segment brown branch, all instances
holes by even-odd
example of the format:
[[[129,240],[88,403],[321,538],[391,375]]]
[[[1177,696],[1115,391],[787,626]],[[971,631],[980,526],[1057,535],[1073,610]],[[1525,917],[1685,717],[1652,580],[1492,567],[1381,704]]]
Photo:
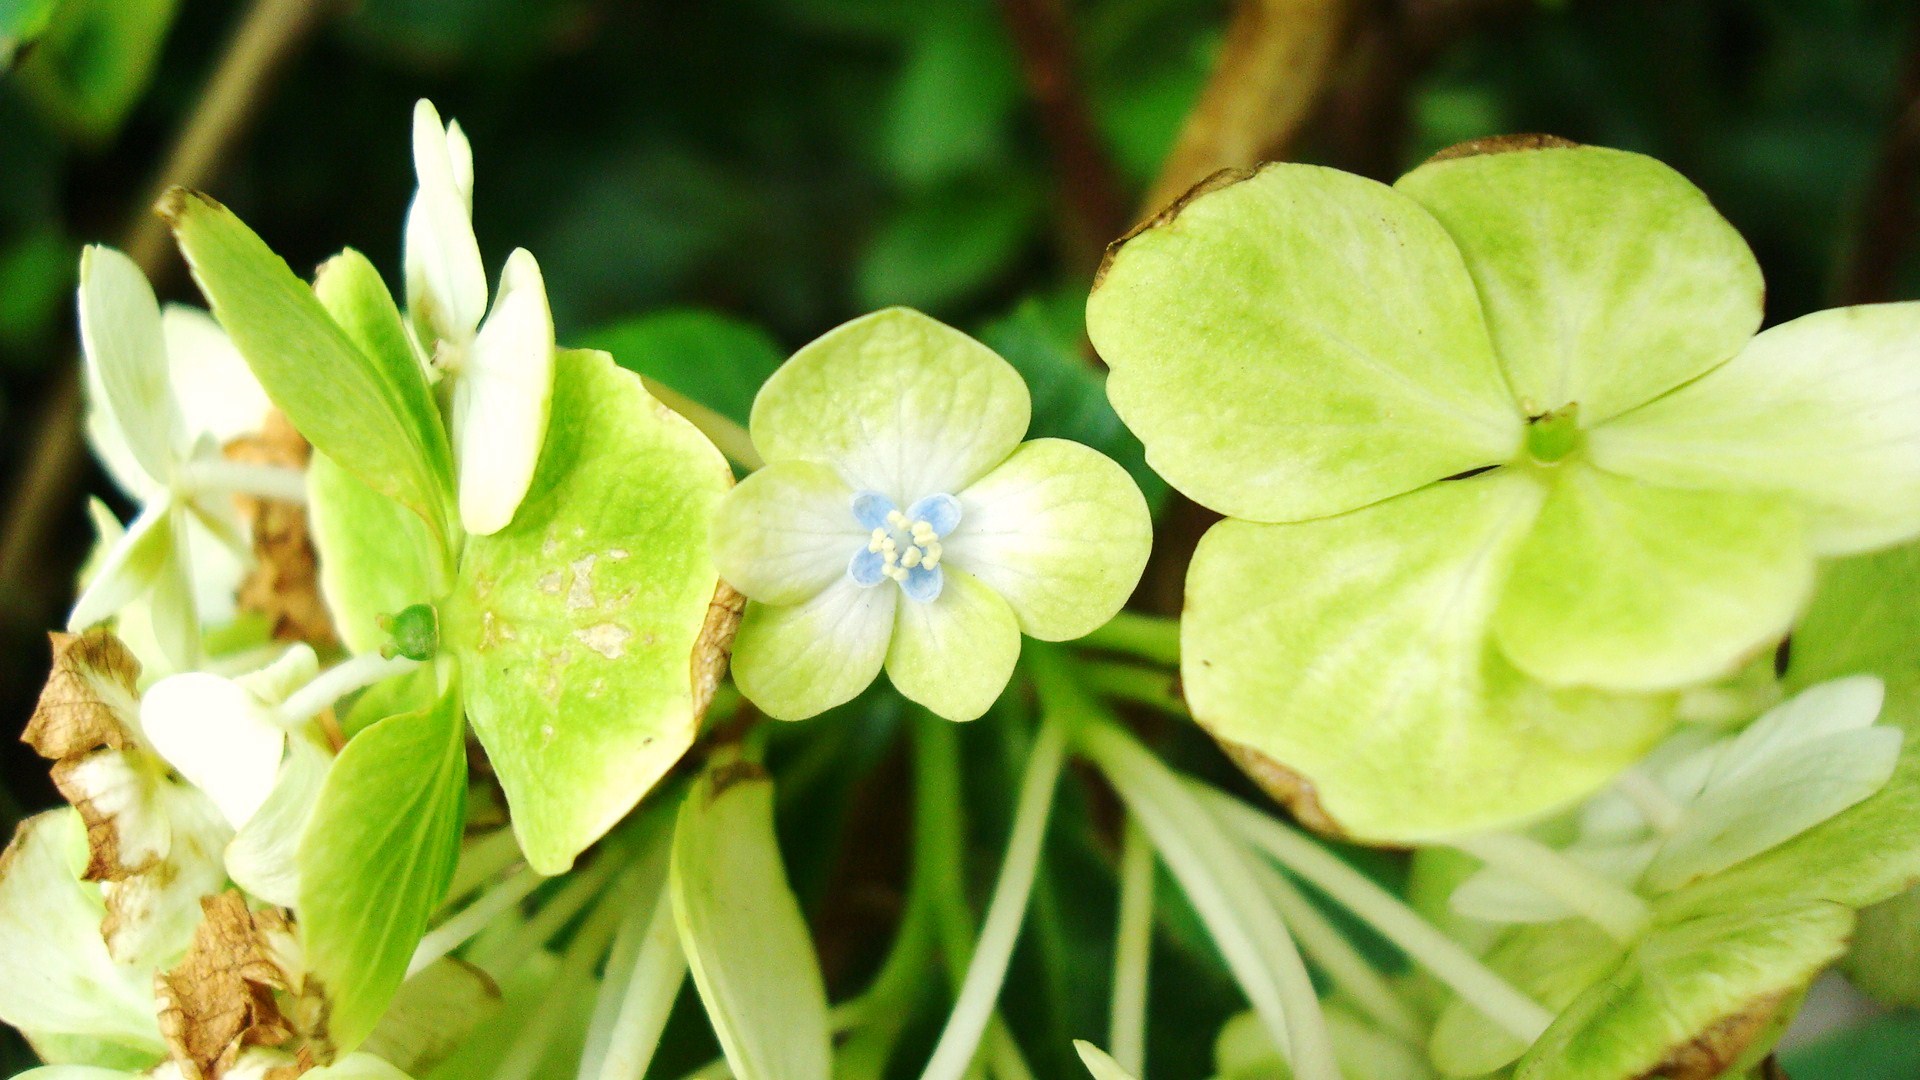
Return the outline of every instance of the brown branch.
[[[1920,213],[1915,203],[1920,202],[1920,14],[1911,18],[1909,45],[1899,84],[1899,106],[1883,139],[1878,160],[1868,187],[1853,250],[1839,278],[1835,298],[1841,304],[1860,304],[1894,299],[1901,263],[1911,244]]]
[[[1092,110],[1080,78],[1067,18],[1058,0],[999,0],[1000,9],[1020,60],[1023,75],[1050,148],[1061,204],[1065,210],[1068,247],[1078,265],[1075,269],[1091,273],[1107,242],[1127,227],[1127,209],[1120,179],[1095,125]]]
[[[124,240],[125,250],[150,278],[161,279],[169,269],[166,225],[149,210],[160,193],[173,186],[206,187],[243,137],[281,69],[324,18],[332,0],[256,0],[223,55],[186,127],[181,131],[155,181],[136,208]],[[47,589],[38,568],[59,519],[69,508],[84,457],[78,422],[83,404],[76,364],[58,372],[34,423],[20,480],[8,500],[0,540],[0,607],[23,621],[35,621]]]
[[[1145,200],[1145,213],[1154,213],[1210,175],[1224,168],[1244,167],[1285,156],[1329,84],[1346,40],[1354,0],[1239,0],[1215,68],[1178,136],[1174,147]]]

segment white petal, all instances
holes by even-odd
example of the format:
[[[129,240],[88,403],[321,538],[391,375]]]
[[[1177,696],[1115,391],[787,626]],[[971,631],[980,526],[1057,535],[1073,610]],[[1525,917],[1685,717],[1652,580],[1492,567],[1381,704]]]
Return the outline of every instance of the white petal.
[[[263,702],[278,704],[285,701],[291,694],[313,680],[319,674],[319,663],[314,650],[306,643],[295,643],[266,667],[238,677],[234,681]]]
[[[218,892],[228,879],[219,852],[233,833],[204,795],[168,781],[157,788],[161,811],[170,821],[172,836],[165,860],[123,880],[102,883],[102,892],[108,912],[101,929],[111,955],[119,962],[148,969],[173,963],[184,953],[202,917],[201,898]]]
[[[235,883],[252,895],[290,909],[297,906],[299,889],[297,849],[333,756],[314,739],[297,735],[291,738],[271,795],[233,839],[225,851],[225,868]]]
[[[114,543],[92,573],[68,618],[68,629],[76,633],[108,618],[155,586],[167,561],[173,556],[173,542],[168,501],[163,498],[146,506],[128,529]]]
[[[881,670],[892,635],[899,590],[889,583],[865,589],[843,576],[809,601],[795,606],[778,606],[749,602],[735,640],[732,673],[742,693],[769,715],[782,720],[802,720],[852,699],[869,686]]]
[[[1744,778],[1780,759],[1805,756],[1807,745],[1826,736],[1867,727],[1878,718],[1884,699],[1884,683],[1872,675],[1855,675],[1814,685],[1771,709],[1733,739],[1720,754],[1706,782],[1707,789],[1744,783]]]
[[[770,603],[797,604],[810,599],[837,580],[847,578],[850,557],[865,550],[871,534],[852,513],[854,492],[833,468],[815,461],[790,460],[773,462],[751,474],[722,498],[711,523],[711,549],[716,568],[730,585],[752,599]]]
[[[208,795],[233,827],[242,829],[270,795],[279,772],[285,738],[266,705],[236,682],[208,674],[193,672],[167,677],[152,686],[142,698],[141,727],[156,751],[186,779]]]
[[[1562,901],[1525,882],[1489,867],[1482,869],[1457,886],[1449,898],[1451,910],[1468,918],[1495,923],[1543,923],[1572,917],[1578,914]],[[1658,841],[1645,840],[1631,843],[1585,843],[1564,849],[1562,854],[1577,863],[1625,887],[1639,878],[1658,849]]]
[[[457,120],[449,120],[446,130],[446,138],[450,161],[455,184],[463,197],[470,215],[474,180],[474,171],[471,144]]]
[[[481,258],[447,133],[431,103],[422,98],[416,105],[413,127],[413,152],[419,188],[409,213],[406,233],[409,303],[416,318],[423,317],[439,336],[464,341],[481,319],[486,303],[486,280]]]
[[[462,523],[469,533],[485,536],[507,526],[531,482],[546,430],[552,393],[555,343],[553,325],[539,268],[532,255],[520,248],[510,256],[502,275],[499,298],[477,337],[454,385],[451,423]]]
[[[171,474],[174,458],[183,448],[183,424],[171,391],[168,362],[157,301],[143,273],[128,257],[110,248],[90,245],[83,253],[80,272],[79,303],[80,325],[85,362],[96,374],[106,407],[135,459],[154,480],[164,482]]]
[[[203,657],[202,626],[196,601],[192,545],[187,529],[192,517],[175,509],[167,518],[170,541],[169,556],[161,566],[148,600],[149,618],[158,645],[176,671],[195,670]]]
[[[169,303],[161,312],[161,324],[170,366],[170,381],[190,440],[210,435],[219,445],[260,430],[273,407],[264,390],[227,334],[208,312],[192,306]]]

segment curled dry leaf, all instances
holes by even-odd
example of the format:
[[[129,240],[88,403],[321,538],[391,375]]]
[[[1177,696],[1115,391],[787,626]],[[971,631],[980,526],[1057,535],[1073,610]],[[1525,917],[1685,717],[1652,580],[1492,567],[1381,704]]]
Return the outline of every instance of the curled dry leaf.
[[[236,496],[238,508],[250,527],[256,564],[240,587],[237,598],[241,610],[266,615],[276,639],[305,641],[320,649],[337,643],[336,632],[320,592],[317,560],[304,507],[280,501]],[[311,457],[311,447],[281,412],[273,411],[259,433],[235,439],[223,448],[228,460],[303,470]]]
[[[1673,1049],[1659,1065],[1644,1075],[1643,1080],[1708,1080],[1724,1075],[1770,1032],[1774,1032],[1790,994],[1782,992],[1762,996],[1738,1011],[1721,1019]]]
[[[184,1080],[220,1080],[250,1047],[280,1048],[295,1053],[295,1063],[268,1073],[268,1080],[283,1080],[300,1075],[312,1066],[314,1044],[324,1036],[324,1008],[307,988],[298,946],[287,917],[279,909],[249,910],[242,893],[231,891],[202,899],[203,918],[184,959],[173,969],[155,976],[161,1033]]]
[[[720,681],[726,671],[734,637],[740,622],[746,598],[722,580],[717,586],[691,656],[691,674],[695,717],[704,716]]]

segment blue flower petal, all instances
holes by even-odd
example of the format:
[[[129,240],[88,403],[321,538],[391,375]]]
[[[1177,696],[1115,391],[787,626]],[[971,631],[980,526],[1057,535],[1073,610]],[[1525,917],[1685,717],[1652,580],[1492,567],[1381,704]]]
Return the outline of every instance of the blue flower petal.
[[[950,494],[938,493],[921,498],[908,509],[905,516],[911,521],[927,521],[934,531],[937,537],[944,538],[957,526],[961,517],[961,506],[957,499]]]
[[[871,490],[863,490],[854,494],[852,502],[852,513],[862,526],[869,529],[886,527],[888,515],[896,509],[894,502],[884,494]]]
[[[944,582],[944,575],[942,567],[936,566],[930,569],[925,567],[915,567],[909,570],[906,578],[901,584],[902,589],[910,599],[924,603],[933,601],[940,595]]]
[[[871,587],[885,580],[883,558],[881,554],[862,547],[854,555],[848,565],[848,576],[860,587]]]

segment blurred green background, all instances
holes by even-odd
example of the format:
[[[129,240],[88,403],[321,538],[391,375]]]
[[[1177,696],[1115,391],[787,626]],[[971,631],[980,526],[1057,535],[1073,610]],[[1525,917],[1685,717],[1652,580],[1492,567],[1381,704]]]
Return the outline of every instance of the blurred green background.
[[[1118,233],[1158,172],[1222,47],[1233,5],[1222,0],[364,0],[328,4],[276,80],[251,88],[261,110],[208,185],[301,270],[351,244],[398,279],[400,224],[413,185],[407,131],[412,100],[426,95],[470,132],[477,158],[476,231],[494,266],[516,245],[540,257],[563,342],[601,346],[722,410],[742,417],[757,382],[792,348],[841,320],[883,304],[908,303],[979,334],[1019,365],[1035,385],[1038,426],[1099,444],[1138,469],[1140,455],[1106,407],[1080,341],[1079,314],[1097,252],[1086,229]],[[1329,81],[1289,155],[1389,178],[1442,146],[1484,135],[1534,130],[1655,154],[1694,178],[1750,239],[1768,276],[1771,321],[1843,301],[1920,296],[1920,275],[1907,243],[1920,200],[1920,66],[1913,0],[1357,0]],[[225,0],[0,0],[0,204],[0,486],[10,534],[21,530],[19,493],[75,357],[71,294],[80,243],[123,243],[176,136],[204,106],[204,85],[251,5]],[[44,630],[63,615],[72,575],[89,542],[80,495],[108,487],[90,467],[36,495],[30,509],[49,526],[0,573],[0,726],[23,722],[45,672]],[[1101,191],[1061,198],[1059,141],[1035,106],[1007,16],[1024,10],[1058,17],[1071,83],[1085,104]],[[1920,1077],[1920,1031],[1898,1016],[1857,1038],[1875,1050],[1811,1047],[1790,1063],[1816,1078]],[[9,738],[0,741],[0,828],[52,800],[43,763]],[[1174,957],[1160,978],[1197,980],[1196,1015],[1232,997],[1217,975]],[[855,752],[875,739],[869,714],[822,726],[821,744]],[[1210,1029],[1155,1047],[1179,1075],[1193,1075]],[[161,292],[189,298],[176,265]],[[1106,913],[1079,922],[1104,935]],[[1139,472],[1158,502],[1166,489]]]

